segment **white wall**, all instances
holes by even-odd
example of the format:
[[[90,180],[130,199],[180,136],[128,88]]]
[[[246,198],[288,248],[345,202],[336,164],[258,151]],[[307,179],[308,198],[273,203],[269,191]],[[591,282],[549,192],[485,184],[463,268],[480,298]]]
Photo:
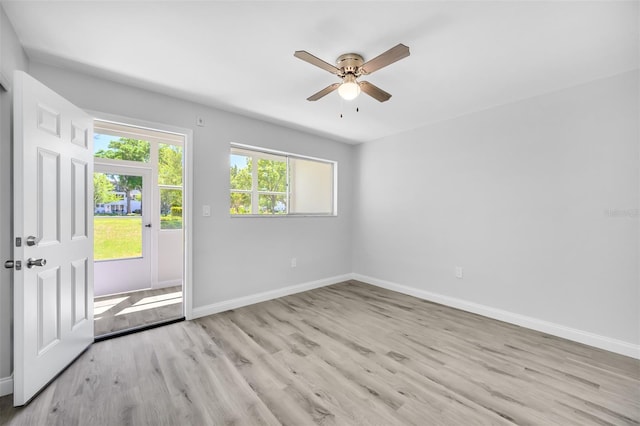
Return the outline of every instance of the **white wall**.
[[[193,293],[194,309],[237,298],[350,273],[351,269],[351,221],[350,200],[352,196],[351,176],[353,147],[323,138],[124,85],[32,62],[29,71],[34,77],[82,108],[180,127],[193,129],[194,139],[193,163],[194,178],[193,267]],[[337,218],[229,218],[229,145],[230,141],[338,161],[341,175],[339,182],[340,211]],[[202,217],[202,205],[211,205],[211,217]],[[196,115],[205,119],[205,127],[195,126]],[[290,266],[290,257],[297,257],[297,266],[294,270]]]
[[[564,327],[618,343],[631,349],[640,343],[639,247],[639,143],[638,70],[576,87],[475,113],[359,146],[356,184],[354,271],[388,285],[404,285],[410,292],[442,296],[448,300],[512,313],[559,326],[556,331]],[[454,266],[464,267],[464,279],[454,278]]]
[[[84,108],[193,130],[194,145],[193,292],[193,308],[201,308],[239,298],[301,284],[338,277],[351,272],[351,213],[353,147],[323,138],[139,89],[36,63],[29,63],[29,73],[72,102]],[[300,218],[230,218],[228,213],[229,193],[229,142],[242,143],[337,161],[340,166],[339,192],[339,217]],[[11,141],[9,131],[9,96],[3,92],[0,138],[0,259],[10,259],[10,160]],[[0,394],[10,392],[12,365],[10,272],[0,268]],[[1,8],[2,37],[2,72],[10,77],[13,69],[27,69],[27,60]],[[202,205],[211,205],[211,216],[203,218],[200,214]],[[196,115],[205,117],[206,127],[195,127]],[[290,268],[290,257],[297,257],[297,268]]]
[[[28,60],[4,11],[0,5],[0,72],[8,82],[9,92],[0,92],[0,263],[12,258],[11,231],[11,158],[12,154],[11,145],[11,112],[12,94],[11,89],[14,70],[26,70],[28,66]],[[11,345],[12,327],[12,293],[11,272],[0,265],[0,395],[13,391],[11,382],[5,380],[12,373],[12,349]]]
[[[171,286],[180,285],[182,280],[183,260],[182,252],[183,238],[183,234],[181,230],[166,230],[158,232],[158,284],[153,288],[161,288]]]

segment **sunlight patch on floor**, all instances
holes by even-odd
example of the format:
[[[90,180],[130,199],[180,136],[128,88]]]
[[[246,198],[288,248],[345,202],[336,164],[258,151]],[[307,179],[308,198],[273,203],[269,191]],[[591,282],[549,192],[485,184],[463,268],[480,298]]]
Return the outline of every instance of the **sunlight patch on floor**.
[[[180,291],[170,293],[160,294],[153,296],[144,297],[132,305],[127,307],[112,314],[115,316],[129,314],[133,312],[138,312],[150,309],[158,308],[164,306],[172,305],[178,303],[182,303],[182,292]],[[131,295],[119,296],[106,298],[102,300],[98,300],[93,303],[93,309],[94,319],[97,320],[101,319],[103,314],[107,314],[110,310],[114,309],[117,305],[128,299]]]
[[[133,306],[138,306],[159,301],[180,298],[182,297],[182,292],[172,292],[174,293],[169,293],[146,297],[135,303]]]
[[[164,306],[180,303],[182,302],[182,297],[180,292],[178,296],[172,299],[162,300],[140,304],[141,301],[129,307],[122,310],[115,314],[116,316],[123,315],[135,312],[144,311],[142,310],[152,309]]]
[[[109,298],[104,300],[96,301],[94,303],[94,315],[101,315],[115,306],[128,298],[128,295],[123,297],[119,297]]]
[[[174,286],[155,289],[145,289],[128,292],[96,297],[94,301],[94,335],[100,336],[148,324],[179,318],[183,315],[183,297],[182,286]]]

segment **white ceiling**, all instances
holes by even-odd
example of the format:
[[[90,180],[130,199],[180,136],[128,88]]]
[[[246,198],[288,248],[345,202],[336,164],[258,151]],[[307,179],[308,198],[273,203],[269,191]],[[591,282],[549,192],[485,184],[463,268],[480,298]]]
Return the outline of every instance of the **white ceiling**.
[[[350,143],[365,142],[464,114],[638,68],[639,64],[638,1],[539,2],[507,1],[383,1],[368,2],[290,1],[193,1],[1,1],[4,8],[31,60],[57,65],[315,133]],[[390,101],[381,104],[363,94],[355,101],[345,103],[335,92],[316,102],[305,101],[308,96],[337,80],[336,76],[293,57],[294,50],[306,50],[332,64],[341,53],[356,52],[369,59],[401,42],[411,48],[411,56],[365,78],[393,95]]]

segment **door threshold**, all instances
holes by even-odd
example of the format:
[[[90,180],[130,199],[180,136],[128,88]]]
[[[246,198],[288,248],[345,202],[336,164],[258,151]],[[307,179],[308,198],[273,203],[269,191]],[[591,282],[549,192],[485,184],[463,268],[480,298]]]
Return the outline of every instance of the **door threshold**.
[[[123,330],[108,333],[98,336],[94,337],[94,343],[115,338],[120,337],[139,332],[156,328],[180,322],[185,320],[184,316],[177,318],[144,325],[134,327]]]

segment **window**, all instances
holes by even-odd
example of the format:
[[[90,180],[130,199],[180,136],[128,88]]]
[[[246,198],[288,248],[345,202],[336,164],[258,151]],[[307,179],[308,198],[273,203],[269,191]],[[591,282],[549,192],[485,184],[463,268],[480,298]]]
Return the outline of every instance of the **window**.
[[[106,134],[98,133],[99,129],[94,132],[94,156],[98,158],[133,161],[148,163],[150,159],[150,144],[148,141],[123,137],[119,137]]]
[[[230,151],[230,215],[335,215],[335,178],[336,162],[304,157],[233,144]]]
[[[183,154],[182,147],[177,145],[167,144],[160,143],[158,151],[158,178],[160,201],[160,230],[175,229],[182,229],[182,221],[183,217],[182,213],[183,197],[182,179],[183,171]]]
[[[153,203],[159,207],[160,217],[160,230],[169,230],[182,229],[183,217],[182,211],[183,201],[183,136],[176,134],[100,120],[94,120],[94,156],[97,162],[107,165],[119,164],[157,170],[157,186],[153,192]],[[113,197],[123,200],[140,196],[139,187],[143,181],[138,176],[136,179],[130,178],[116,182],[115,187],[118,192],[114,192]],[[119,211],[117,207],[104,205],[99,207],[101,213]]]

